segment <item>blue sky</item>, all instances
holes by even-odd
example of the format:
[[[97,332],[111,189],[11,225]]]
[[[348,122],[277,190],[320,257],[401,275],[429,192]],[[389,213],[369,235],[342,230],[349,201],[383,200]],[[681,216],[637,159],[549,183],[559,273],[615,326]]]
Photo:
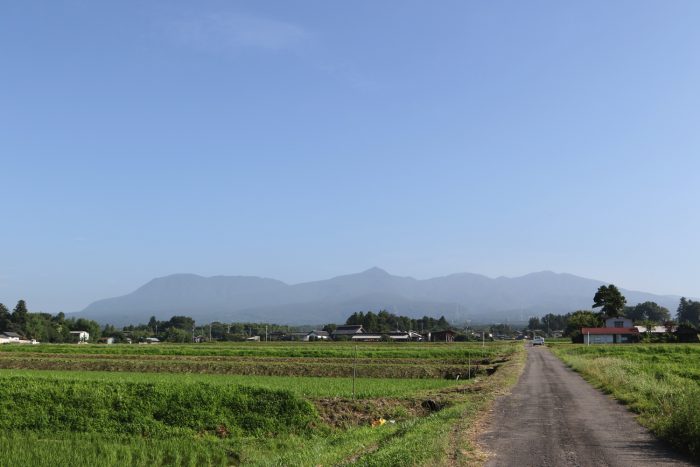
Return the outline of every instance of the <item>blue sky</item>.
[[[700,3],[693,1],[531,1],[246,1],[26,1],[0,4],[0,246],[0,301],[10,306],[23,297],[33,310],[75,312],[94,300],[129,292],[154,277],[183,271],[207,275],[260,275],[296,283],[380,266],[395,274],[424,278],[458,272],[513,276],[543,269],[608,280],[628,289],[699,296],[700,106]]]

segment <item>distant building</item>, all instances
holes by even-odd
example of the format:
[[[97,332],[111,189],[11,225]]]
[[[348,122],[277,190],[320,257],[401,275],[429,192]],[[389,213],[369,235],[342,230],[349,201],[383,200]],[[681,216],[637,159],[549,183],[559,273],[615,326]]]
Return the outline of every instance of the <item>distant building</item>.
[[[387,337],[392,341],[422,341],[423,337],[419,333],[412,331],[395,331],[388,334]]]
[[[73,336],[77,337],[78,343],[86,343],[88,342],[90,337],[88,332],[86,331],[70,331],[70,335]]]
[[[676,326],[670,326],[656,325],[648,328],[645,326],[633,326],[641,333],[662,334],[675,332],[677,328]]]
[[[433,331],[430,336],[430,342],[454,342],[454,339],[457,333],[455,331],[447,329],[449,330]]]
[[[0,344],[11,343],[20,343],[21,337],[19,334],[12,332],[7,331],[9,332],[0,333]]]
[[[639,330],[633,326],[633,321],[627,317],[617,317],[609,317],[604,320],[605,327],[593,328],[582,328],[581,332],[584,344],[604,344],[627,343],[639,342]]]
[[[340,325],[333,331],[332,336],[335,339],[346,336],[351,338],[357,335],[364,334],[365,331],[362,325]]]
[[[310,332],[309,332],[306,337],[305,341],[316,340],[329,340],[330,336],[328,332],[327,331],[319,330],[314,330]]]
[[[383,335],[379,334],[374,334],[360,333],[351,336],[351,340],[355,342],[376,342],[381,341]]]

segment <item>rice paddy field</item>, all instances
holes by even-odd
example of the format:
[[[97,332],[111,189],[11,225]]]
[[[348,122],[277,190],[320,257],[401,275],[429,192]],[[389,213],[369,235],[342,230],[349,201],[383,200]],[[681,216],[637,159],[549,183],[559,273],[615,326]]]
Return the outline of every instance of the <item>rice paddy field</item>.
[[[594,345],[590,346],[565,344],[555,344],[549,348],[573,369],[581,373],[587,380],[611,394],[639,414],[639,421],[653,431],[656,435],[693,456],[696,460],[700,460],[700,344],[658,344]]]
[[[480,459],[468,437],[469,429],[495,395],[514,383],[525,359],[522,343],[375,343],[293,342],[157,345],[5,345],[0,348],[0,427],[0,451],[8,464],[34,465],[396,465],[468,465]]]

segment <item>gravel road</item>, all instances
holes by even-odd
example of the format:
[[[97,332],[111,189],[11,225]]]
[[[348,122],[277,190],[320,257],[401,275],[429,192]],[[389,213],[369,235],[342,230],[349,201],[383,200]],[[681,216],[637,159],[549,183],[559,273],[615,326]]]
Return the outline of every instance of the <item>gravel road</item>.
[[[498,400],[488,425],[478,440],[483,448],[494,456],[486,463],[487,467],[506,466],[620,466],[624,467],[697,465],[674,453],[635,421],[633,414],[622,405],[591,386],[577,374],[568,368],[545,347],[529,347],[525,370],[511,394]]]

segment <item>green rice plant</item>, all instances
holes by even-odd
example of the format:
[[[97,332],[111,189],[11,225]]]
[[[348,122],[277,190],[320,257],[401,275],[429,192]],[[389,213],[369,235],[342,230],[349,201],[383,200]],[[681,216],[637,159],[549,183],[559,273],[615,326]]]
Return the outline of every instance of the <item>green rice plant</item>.
[[[292,432],[303,433],[318,419],[312,404],[289,391],[241,386],[214,385],[202,383],[187,384],[101,381],[55,380],[16,376],[4,378],[0,389],[0,430],[11,431],[111,433],[161,437],[183,434],[204,433],[217,433],[225,435],[256,435]]]
[[[135,355],[223,356],[283,357],[288,358],[317,358],[332,357],[350,359],[359,358],[466,358],[470,353],[473,359],[486,358],[501,355],[511,355],[522,344],[515,342],[492,342],[485,345],[474,343],[399,343],[391,342],[369,343],[337,342],[247,342],[241,343],[181,344],[135,345],[121,344],[111,345],[43,344],[29,347],[21,345],[0,345],[0,354],[10,353],[53,354]]]
[[[106,384],[113,382],[138,382],[168,384],[184,384],[205,383],[215,385],[241,385],[264,388],[272,390],[289,390],[300,396],[310,398],[331,397],[350,398],[353,394],[352,378],[344,377],[333,378],[321,377],[263,376],[226,375],[188,373],[184,374],[169,373],[91,372],[39,370],[0,370],[0,386],[7,377],[20,376],[42,379],[50,381],[73,380],[99,382]],[[425,379],[376,378],[355,378],[355,397],[359,399],[386,397],[406,397],[413,396],[417,393],[432,391],[468,384],[468,380]]]

